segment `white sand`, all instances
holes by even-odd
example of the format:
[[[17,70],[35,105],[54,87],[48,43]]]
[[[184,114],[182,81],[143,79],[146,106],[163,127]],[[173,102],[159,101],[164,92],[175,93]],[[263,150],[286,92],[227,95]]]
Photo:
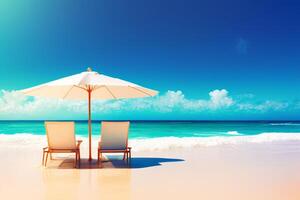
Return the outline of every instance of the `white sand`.
[[[55,160],[49,161],[49,166],[45,168],[41,166],[41,144],[36,142],[17,145],[20,140],[12,141],[0,144],[0,199],[204,199],[253,200],[295,200],[300,200],[300,172],[300,141],[282,141],[255,143],[227,144],[188,148],[174,148],[170,150],[148,151],[142,151],[134,152],[131,168],[126,167],[125,162],[118,160],[104,163],[102,169],[94,161],[90,166],[84,158],[81,169],[74,169],[71,157],[67,155],[67,159],[62,159],[63,155],[57,155]],[[86,144],[82,146],[82,157],[87,157]],[[112,157],[116,159],[121,157]]]

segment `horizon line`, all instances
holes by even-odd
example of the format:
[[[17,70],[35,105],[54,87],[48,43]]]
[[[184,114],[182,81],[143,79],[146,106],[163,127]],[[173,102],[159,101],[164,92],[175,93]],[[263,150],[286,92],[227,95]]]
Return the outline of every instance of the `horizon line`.
[[[92,122],[107,121],[123,121],[142,122],[300,122],[300,118],[299,120],[292,119],[294,120],[281,119],[283,120],[275,119],[252,119],[246,120],[248,119],[234,120],[235,119],[229,120],[188,120],[190,119],[178,120],[167,119],[159,120],[136,120],[124,119],[118,120],[98,119],[94,119],[96,120],[92,120]],[[38,119],[40,120],[35,119],[31,120],[21,119],[23,120],[17,119],[0,119],[0,122],[16,121],[23,122],[33,122],[52,121],[73,121],[82,122],[86,122],[89,120],[65,120],[59,119],[55,120],[51,119]]]

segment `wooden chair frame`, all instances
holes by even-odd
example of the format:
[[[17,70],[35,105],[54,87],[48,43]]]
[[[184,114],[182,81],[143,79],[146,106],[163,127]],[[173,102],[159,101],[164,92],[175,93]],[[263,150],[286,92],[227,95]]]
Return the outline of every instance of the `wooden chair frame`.
[[[46,166],[47,165],[48,157],[49,153],[50,155],[50,159],[52,159],[52,153],[75,153],[75,165],[74,167],[76,168],[78,163],[79,168],[80,166],[80,145],[82,142],[82,140],[77,140],[76,142],[76,146],[68,148],[59,149],[55,148],[51,148],[50,146],[51,146],[49,142],[50,140],[48,132],[47,122],[45,122],[46,133],[47,137],[48,147],[44,147],[43,150],[42,165]],[[70,122],[74,125],[72,126],[75,126],[74,122]],[[74,140],[75,138],[75,132],[74,134]],[[58,123],[56,122],[50,122],[53,123]]]
[[[80,145],[82,142],[82,140],[77,140],[77,142],[76,149],[53,149],[48,147],[44,147],[43,150],[42,165],[45,166],[47,165],[48,155],[49,153],[50,155],[50,159],[52,159],[52,153],[75,153],[75,167],[74,165],[75,169],[77,166],[80,167]]]
[[[126,160],[129,165],[131,161],[131,147],[126,147],[126,149],[122,150],[105,149],[101,149],[101,144],[99,141],[98,154],[98,162],[101,162],[102,157],[102,153],[121,153],[125,154],[123,156],[123,160],[127,159]]]
[[[121,153],[125,154],[123,156],[123,160],[127,159],[126,160],[128,165],[129,164],[131,163],[131,147],[128,147],[128,129],[127,131],[126,145],[125,149],[101,149],[101,138],[98,144],[98,156],[97,154],[98,163],[101,162],[103,152],[104,153]]]

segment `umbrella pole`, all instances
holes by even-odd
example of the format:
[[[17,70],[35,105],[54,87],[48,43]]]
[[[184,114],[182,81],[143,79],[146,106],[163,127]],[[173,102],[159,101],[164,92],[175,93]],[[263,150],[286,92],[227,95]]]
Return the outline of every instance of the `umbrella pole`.
[[[89,138],[89,161],[93,160],[92,159],[91,144],[92,141],[91,140],[92,131],[91,126],[91,92],[92,92],[90,88],[88,90],[88,126],[89,136],[88,134]]]

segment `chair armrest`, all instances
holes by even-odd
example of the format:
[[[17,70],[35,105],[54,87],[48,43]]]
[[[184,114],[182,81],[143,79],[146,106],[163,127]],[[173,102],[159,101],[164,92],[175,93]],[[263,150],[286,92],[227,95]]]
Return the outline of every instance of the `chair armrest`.
[[[82,143],[82,140],[77,140],[77,148],[79,148],[81,143]]]

